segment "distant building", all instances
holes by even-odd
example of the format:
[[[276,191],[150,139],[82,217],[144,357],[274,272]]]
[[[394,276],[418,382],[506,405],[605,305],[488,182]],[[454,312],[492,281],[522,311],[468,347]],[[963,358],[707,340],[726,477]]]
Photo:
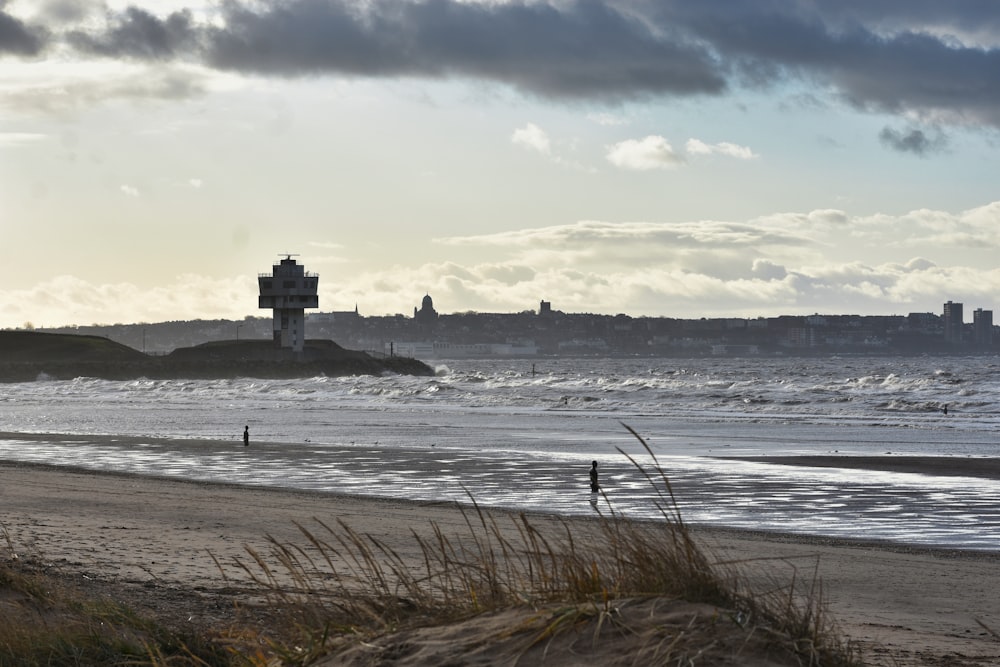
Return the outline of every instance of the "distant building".
[[[420,324],[432,324],[438,319],[438,314],[434,308],[432,298],[427,294],[423,299],[420,309],[414,308],[414,319]]]
[[[935,332],[940,335],[941,318],[933,313],[928,312],[926,313],[909,313],[905,319],[903,325],[906,330],[930,334]]]
[[[273,337],[276,347],[289,349],[299,353],[303,350],[305,339],[304,308],[318,308],[318,275],[305,272],[304,267],[296,262],[290,254],[278,264],[273,266],[273,272],[269,274],[259,274],[259,308],[273,309]]]
[[[308,319],[311,321],[327,324],[337,322],[343,322],[347,321],[354,322],[358,321],[360,316],[357,304],[354,310],[350,311],[331,311],[327,313],[319,313],[311,314]]]
[[[990,310],[984,310],[978,307],[973,314],[973,335],[975,346],[986,348],[993,346],[993,312]]]
[[[400,356],[421,359],[426,359],[434,357],[434,346],[432,342],[428,341],[407,341],[403,342],[389,342],[385,343],[385,353],[391,356]]]
[[[949,301],[943,305],[944,339],[946,343],[954,344],[958,344],[962,343],[963,337],[963,304]]]

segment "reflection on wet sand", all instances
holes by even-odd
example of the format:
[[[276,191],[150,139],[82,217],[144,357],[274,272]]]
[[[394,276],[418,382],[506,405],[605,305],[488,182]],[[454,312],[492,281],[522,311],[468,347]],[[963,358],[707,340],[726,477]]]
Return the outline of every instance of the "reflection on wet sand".
[[[503,453],[441,447],[259,443],[247,450],[224,441],[121,438],[78,436],[63,440],[47,436],[0,439],[0,459],[221,483],[282,487],[323,492],[417,500],[467,502],[473,496],[478,504],[566,514],[591,513],[588,473],[592,453],[537,456],[525,451]],[[824,457],[821,465],[810,465],[813,457],[799,457],[793,461],[726,459],[692,456],[666,456],[659,458],[685,518],[691,522],[734,527],[844,537],[855,537],[976,549],[1000,549],[1000,509],[994,501],[998,488],[990,474],[997,462],[991,459],[962,459],[967,476],[959,476],[958,462],[950,462],[948,475],[934,474],[934,460],[910,456],[903,471],[920,467],[926,474],[880,469],[889,467],[883,456],[866,467],[862,457]],[[662,499],[646,477],[621,454],[601,455],[602,486],[614,512],[637,518],[659,518]],[[609,509],[602,498],[598,508]]]

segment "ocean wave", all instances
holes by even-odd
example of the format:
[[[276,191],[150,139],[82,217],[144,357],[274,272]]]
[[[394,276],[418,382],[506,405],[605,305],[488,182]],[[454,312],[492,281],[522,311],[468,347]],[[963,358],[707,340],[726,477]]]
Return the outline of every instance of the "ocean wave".
[[[396,376],[332,378],[323,376],[302,379],[153,380],[144,378],[121,383],[93,378],[0,386],[0,400],[27,413],[45,413],[44,424],[60,422],[60,414],[70,414],[63,426],[69,433],[79,422],[90,423],[75,412],[92,403],[95,412],[113,423],[128,416],[104,414],[106,405],[125,404],[155,412],[167,409],[189,414],[184,420],[215,422],[223,419],[226,411],[293,410],[297,404],[310,410],[336,409],[340,405],[375,410],[446,408],[453,409],[604,411],[625,416],[631,414],[730,420],[761,416],[822,422],[863,417],[870,414],[905,413],[933,416],[949,405],[949,428],[974,413],[979,420],[990,415],[1000,418],[1000,382],[978,359],[685,360],[682,366],[668,360],[536,360],[534,372],[523,363],[505,360],[450,360],[439,365],[433,377]],[[24,417],[43,424],[43,416]]]

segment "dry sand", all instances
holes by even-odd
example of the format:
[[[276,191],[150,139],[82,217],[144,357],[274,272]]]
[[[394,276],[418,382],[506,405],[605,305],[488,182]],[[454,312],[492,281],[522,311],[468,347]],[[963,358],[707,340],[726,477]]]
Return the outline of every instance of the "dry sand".
[[[362,532],[376,536],[405,557],[418,558],[419,552],[409,532],[436,523],[445,532],[465,533],[465,517],[451,504],[421,503],[191,482],[6,463],[0,465],[0,527],[7,532],[15,548],[53,563],[60,572],[105,585],[130,603],[195,619],[225,616],[234,599],[247,594],[238,583],[238,572],[226,564],[246,555],[245,548],[267,549],[267,535],[282,541],[303,542],[293,522],[309,525],[315,517],[331,524],[341,519]],[[859,644],[869,665],[1000,665],[1000,640],[988,630],[1000,630],[1000,554],[923,548],[737,531],[699,529],[696,533],[715,559],[739,561],[752,581],[819,575],[831,612],[844,634]],[[224,580],[210,553],[237,579]]]

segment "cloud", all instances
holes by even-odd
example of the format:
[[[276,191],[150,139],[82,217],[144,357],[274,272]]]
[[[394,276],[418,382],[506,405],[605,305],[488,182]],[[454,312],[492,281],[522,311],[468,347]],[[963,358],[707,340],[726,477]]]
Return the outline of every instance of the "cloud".
[[[710,145],[697,139],[692,138],[687,141],[685,145],[685,150],[692,155],[719,155],[744,160],[748,160],[758,157],[750,148],[727,142],[723,142]]]
[[[948,299],[994,310],[1000,288],[1000,272],[995,259],[1000,247],[1000,201],[960,212],[921,209],[897,215],[860,216],[834,209],[781,213],[743,221],[617,222],[593,220],[474,236],[440,238],[435,241],[446,257],[479,259],[423,261],[405,265],[344,264],[338,244],[320,241],[308,245],[326,253],[310,261],[332,267],[319,283],[322,311],[352,309],[356,303],[364,314],[410,313],[426,292],[431,294],[439,312],[516,312],[536,307],[543,298],[564,311],[680,317],[718,317],[824,313],[893,314],[939,311]],[[185,275],[162,287],[146,288],[129,283],[97,284],[63,275],[25,290],[0,289],[0,326],[18,326],[28,319],[39,326],[188,319],[241,318],[258,312],[254,275],[225,278]],[[831,242],[850,238],[846,247]]]
[[[82,21],[87,18],[97,4],[92,0],[42,0],[37,5],[39,18],[44,21],[50,23],[71,25]]]
[[[754,260],[752,267],[752,272],[754,276],[762,280],[772,281],[777,280],[783,280],[788,274],[787,269],[783,266],[774,263],[768,260],[759,258]]]
[[[316,247],[326,249],[344,249],[345,247],[343,244],[335,242],[325,241],[310,241],[306,244],[311,247]]]
[[[103,66],[60,69],[38,64],[21,65],[25,72],[20,83],[9,87],[0,97],[0,107],[24,111],[41,111],[51,113],[61,113],[112,100],[144,101],[149,100],[185,100],[199,95],[206,90],[209,75],[200,69],[171,64],[143,67],[114,64]]]
[[[551,147],[549,137],[543,130],[533,123],[528,123],[522,128],[516,129],[511,136],[511,140],[514,144],[545,155],[551,155]]]
[[[7,54],[22,56],[35,56],[41,53],[47,45],[49,36],[47,31],[39,27],[32,26],[4,10],[5,2],[0,2],[0,55]]]
[[[104,31],[95,33],[78,30],[68,31],[67,38],[69,44],[82,51],[100,56],[133,58],[147,60],[167,60],[196,49],[199,33],[195,28],[191,13],[187,11],[174,12],[162,19],[143,9],[130,5],[120,14],[110,14]]]
[[[670,169],[684,163],[684,157],[676,152],[664,137],[657,135],[651,135],[639,140],[624,140],[613,145],[607,150],[606,159],[617,167],[625,169],[643,171],[662,169]]]
[[[47,135],[36,133],[0,132],[0,147],[10,147],[23,145],[37,142],[45,139]]]
[[[122,184],[119,189],[124,195],[131,197],[139,197],[141,192],[135,187],[130,185]]]
[[[718,92],[726,85],[705,47],[680,35],[665,36],[661,26],[652,26],[626,9],[600,2],[571,2],[567,4],[458,2],[453,0],[399,3],[394,0],[374,0],[364,4],[294,0],[285,3],[265,2],[261,11],[228,4],[223,28],[208,32],[207,59],[216,66],[244,71],[296,75],[329,72],[359,76],[455,76],[496,81],[547,98],[615,100],[664,93]]]
[[[622,116],[613,114],[606,112],[594,112],[588,114],[587,118],[598,125],[605,126],[617,126],[626,125],[629,123],[628,119]]]
[[[537,308],[539,300],[551,300],[554,308],[564,311],[678,317],[748,317],[819,313],[904,314],[911,312],[940,312],[940,304],[950,299],[989,309],[1000,286],[1000,269],[959,266],[942,267],[917,261],[912,267],[893,263],[867,265],[856,262],[833,263],[817,267],[783,267],[756,262],[754,273],[730,278],[703,271],[653,265],[622,267],[614,271],[596,270],[590,265],[537,268],[518,261],[465,264],[454,262],[426,263],[408,267],[394,266],[343,275],[335,284],[320,280],[321,311],[352,309],[356,303],[363,315],[410,314],[425,293],[430,293],[439,312],[516,312]],[[267,315],[256,307],[256,283],[253,275],[221,279],[185,273],[162,287],[143,288],[131,283],[93,283],[70,276],[57,276],[26,290],[0,290],[0,310],[4,315],[2,326],[19,326],[29,320],[37,326],[129,322],[156,322],[183,319],[241,319],[247,315]]]
[[[277,76],[328,74],[367,77],[456,77],[495,81],[545,98],[619,100],[674,93],[686,94],[720,92],[726,84],[707,50],[695,40],[664,35],[662,26],[653,26],[629,10],[600,2],[574,2],[564,5],[540,3],[488,3],[445,0],[400,3],[393,0],[374,0],[362,4],[339,0],[265,0],[261,2],[222,2],[213,21],[196,23],[189,10],[160,16],[133,6],[109,15],[103,27],[69,31],[65,39],[76,49],[92,55],[146,59],[191,58],[223,70]]]
[[[922,157],[928,154],[943,151],[947,144],[947,138],[939,132],[933,136],[929,136],[919,129],[910,129],[906,131],[899,131],[889,127],[884,127],[879,134],[879,138],[882,144],[893,150],[904,153],[911,153]]]
[[[0,52],[30,58],[64,44],[86,56],[146,62],[182,62],[234,73],[283,77],[326,75],[382,79],[407,77],[470,80],[507,86],[528,95],[566,102],[596,102],[609,106],[651,98],[725,95],[741,88],[768,89],[780,84],[809,84],[820,105],[837,99],[859,109],[942,125],[1000,128],[1000,6],[973,0],[946,2],[787,0],[733,4],[727,0],[693,2],[638,0],[626,3],[597,0],[502,2],[455,0],[368,0],[233,0],[160,14],[134,5],[92,17],[93,3],[49,0],[38,15],[51,22],[50,28],[36,27],[0,8]],[[74,18],[81,23],[70,30],[62,26]]]
[[[1,326],[18,326],[29,320],[36,326],[51,327],[71,325],[155,322],[191,319],[240,319],[249,314],[256,314],[257,289],[256,278],[250,276],[222,279],[184,273],[167,285],[143,288],[132,283],[95,283],[67,275],[55,276],[29,289],[13,290],[0,290],[0,312],[5,313]]]
[[[436,242],[447,245],[475,245],[517,249],[545,247],[557,248],[561,251],[587,247],[607,251],[611,244],[634,244],[640,246],[661,245],[667,248],[681,249],[695,247],[743,247],[753,244],[799,245],[803,240],[801,236],[769,225],[719,221],[699,221],[676,223],[581,221],[576,223],[472,236],[439,238]]]
[[[734,4],[721,0],[709,0],[697,3],[668,3],[657,9],[657,23],[676,21],[712,46],[713,51],[748,85],[760,87],[798,78],[831,87],[840,98],[860,109],[906,115],[964,125],[1000,125],[1000,89],[993,74],[1000,66],[996,27],[1000,24],[1000,9],[991,4],[959,1],[931,10],[928,3],[904,3],[885,0],[870,3],[826,1],[805,3],[788,0],[783,2]],[[975,32],[994,36],[985,42],[954,28],[968,28],[980,22],[983,27]]]
[[[958,213],[920,209],[901,215],[856,216],[840,210],[822,209],[807,212],[775,214],[745,221],[628,222],[589,221],[474,236],[438,238],[436,242],[446,246],[477,246],[502,262],[534,268],[538,274],[576,272],[596,277],[627,276],[636,282],[655,276],[670,276],[684,282],[738,291],[754,286],[768,290],[797,295],[780,303],[814,311],[827,305],[835,312],[854,312],[850,295],[861,296],[868,312],[896,312],[903,304],[973,295],[989,304],[988,289],[967,276],[978,275],[985,285],[995,285],[998,274],[994,257],[1000,249],[1000,201]],[[621,303],[635,303],[626,312],[665,312],[654,300],[628,301],[623,290]],[[940,275],[962,276],[962,280],[951,285],[937,280]],[[568,280],[561,285],[572,294],[580,293]],[[922,298],[914,287],[919,282],[929,290]],[[876,299],[872,296],[877,286],[884,296]],[[550,291],[552,299],[562,292]],[[740,313],[737,302],[730,304]]]
[[[989,308],[1000,283],[1000,270],[955,266],[904,269],[900,264],[867,265],[855,262],[834,263],[819,267],[787,268],[758,262],[755,273],[728,278],[705,271],[650,265],[623,267],[616,271],[596,270],[589,265],[536,267],[514,260],[508,263],[463,264],[450,262],[366,273],[347,278],[325,302],[333,309],[358,304],[363,313],[410,313],[425,292],[431,294],[439,312],[516,312],[536,308],[540,300],[551,300],[554,308],[571,312],[688,317],[770,316],[815,313],[906,314],[910,312],[939,312],[942,303],[951,298]]]
[[[822,255],[810,250],[817,242],[795,230],[782,229],[771,225],[716,221],[672,223],[581,221],[576,223],[467,237],[437,238],[438,243],[449,246],[477,246],[506,261],[541,269],[589,270],[595,274],[622,272],[647,271],[653,268],[705,273],[721,279],[749,277],[754,257],[764,257],[774,261]]]
[[[515,129],[511,136],[511,143],[543,156],[555,164],[580,171],[592,172],[593,170],[576,161],[557,154],[553,151],[550,137],[543,129],[532,123],[527,123],[524,127]]]
[[[657,135],[651,135],[641,139],[629,139],[617,143],[608,148],[606,159],[617,167],[628,170],[643,171],[662,169],[672,169],[688,163],[688,156],[695,157],[718,155],[743,160],[754,159],[758,157],[750,148],[727,142],[708,144],[693,137],[686,142],[684,153],[676,151],[664,137]]]

